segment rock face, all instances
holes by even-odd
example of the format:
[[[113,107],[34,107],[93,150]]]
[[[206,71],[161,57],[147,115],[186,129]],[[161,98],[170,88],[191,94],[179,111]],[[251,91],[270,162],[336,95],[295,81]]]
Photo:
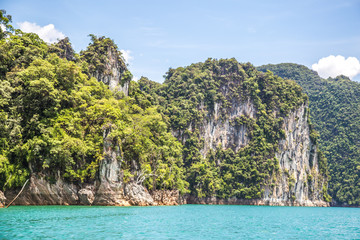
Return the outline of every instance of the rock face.
[[[0,193],[0,208],[4,207],[5,205],[6,198],[3,192],[1,190]]]
[[[109,205],[126,206],[133,205],[146,206],[155,204],[153,199],[146,189],[143,186],[131,181],[125,183],[123,180],[124,175],[121,169],[121,164],[123,160],[118,146],[114,146],[114,144],[110,138],[109,135],[111,131],[111,126],[108,126],[104,131],[104,159],[101,163],[99,170],[99,183],[97,184],[97,188],[93,204],[98,205]]]
[[[271,202],[275,205],[281,204],[285,202],[292,202],[293,205],[308,206],[329,205],[323,201],[322,189],[326,183],[319,171],[318,160],[318,154],[317,147],[310,138],[310,130],[308,122],[308,117],[307,113],[308,109],[306,105],[302,105],[301,107],[289,114],[289,116],[284,119],[283,129],[285,129],[285,139],[281,140],[279,144],[279,150],[276,154],[277,159],[279,160],[281,172],[273,189],[268,186],[265,189],[265,196],[264,200]]]
[[[254,118],[256,113],[252,102],[249,100],[245,102],[232,105],[228,118],[224,119],[221,117],[223,116],[219,111],[219,104],[215,102],[213,117],[205,119],[204,122],[203,127],[200,128],[201,136],[204,136],[204,147],[201,152],[205,157],[210,149],[214,149],[220,144],[225,148],[232,148],[235,152],[247,145],[250,139],[247,136],[247,131],[245,125],[237,126],[231,123],[235,119],[243,115],[249,117]]]
[[[276,184],[272,186],[269,184],[265,184],[265,193],[263,199],[221,199],[214,197],[208,197],[199,199],[190,195],[187,203],[210,204],[269,205],[288,206],[329,206],[329,203],[323,201],[322,189],[326,186],[326,179],[323,179],[320,173],[317,160],[318,156],[317,146],[310,140],[310,131],[307,112],[308,108],[307,103],[303,105],[288,115],[284,120],[282,128],[285,130],[285,139],[280,140],[279,145],[279,151],[275,154],[280,163],[280,174],[276,178]],[[248,101],[232,105],[227,119],[221,119],[221,114],[216,110],[220,107],[215,105],[214,112],[212,116],[204,120],[203,124],[200,128],[200,135],[204,137],[204,145],[200,152],[205,156],[210,149],[215,150],[220,143],[224,149],[231,148],[236,151],[248,144],[250,140],[247,136],[247,131],[244,125],[237,127],[230,122],[242,115],[252,118],[256,117],[256,109],[249,99]],[[179,138],[180,134],[173,134]]]
[[[94,200],[94,193],[92,187],[92,186],[87,187],[89,188],[84,188],[79,190],[78,193],[79,199],[79,203],[82,205],[92,205],[92,204]]]
[[[235,151],[237,151],[248,144],[249,140],[247,136],[247,131],[245,125],[237,126],[231,123],[233,120],[243,115],[249,117],[254,118],[256,113],[254,106],[250,100],[245,102],[232,104],[231,111],[230,109],[228,118],[223,118],[223,114],[219,110],[220,106],[219,103],[215,103],[214,109],[213,113],[203,120],[203,122],[200,128],[200,136],[202,136],[205,144],[201,150],[201,154],[205,157],[211,148],[214,150],[220,143],[224,149],[231,148]],[[174,132],[173,133],[174,136],[181,140],[184,131]],[[191,126],[187,129],[191,131],[192,127]],[[184,144],[186,139],[182,139]]]
[[[118,54],[114,49],[110,48],[109,48],[107,52],[107,56],[105,64],[104,69],[100,71],[99,70],[92,73],[92,76],[96,78],[97,80],[102,82],[109,86],[110,90],[115,90],[123,92],[127,97],[128,95],[129,84],[129,80],[122,82],[122,78],[124,73],[126,70],[126,66],[125,66],[123,61],[119,60]]]
[[[151,192],[151,194],[155,202],[159,205],[171,205],[186,204],[187,202],[187,197],[189,196],[182,196],[178,190],[159,190]]]
[[[24,190],[18,198],[14,201],[13,205],[73,205],[78,204],[79,200],[78,193],[78,187],[74,184],[65,183],[61,178],[57,179],[55,183],[51,184],[46,180],[44,176],[33,175],[30,179],[30,184],[27,185]],[[6,196],[8,200],[13,200],[19,191],[13,191],[7,191]]]
[[[215,197],[197,198],[193,196],[181,196],[178,191],[156,191],[149,193],[146,188],[132,180],[125,183],[123,180],[124,174],[121,168],[122,159],[119,149],[109,136],[111,129],[111,125],[104,129],[104,159],[100,164],[98,177],[94,184],[84,186],[66,183],[59,178],[54,184],[50,184],[43,176],[33,176],[27,188],[13,204],[18,205],[68,205],[72,204],[91,205],[104,205],[127,206],[136,205],[140,206],[161,205],[173,205],[190,203],[195,204],[222,204],[296,206],[330,206],[323,200],[322,191],[323,187],[326,182],[321,176],[318,165],[318,155],[317,148],[310,138],[310,130],[308,122],[308,105],[304,104],[290,114],[283,120],[283,128],[285,132],[285,138],[279,141],[279,150],[276,154],[280,167],[280,172],[276,177],[276,184],[264,184],[265,191],[263,199],[220,199]],[[207,118],[200,129],[205,143],[202,152],[204,156],[210,149],[214,149],[221,143],[224,148],[231,147],[236,151],[248,144],[249,140],[246,133],[246,127],[234,127],[231,121],[239,116],[255,117],[256,111],[250,100],[233,106],[228,119],[222,119],[215,106],[213,118]],[[13,199],[18,192],[6,192],[7,199]]]

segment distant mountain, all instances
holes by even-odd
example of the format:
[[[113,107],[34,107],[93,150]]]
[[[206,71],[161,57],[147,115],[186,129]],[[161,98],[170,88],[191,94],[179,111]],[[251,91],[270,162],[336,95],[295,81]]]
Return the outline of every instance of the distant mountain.
[[[311,113],[315,128],[320,134],[319,142],[322,149],[328,160],[331,179],[329,183],[329,192],[337,204],[350,205],[360,205],[360,83],[352,81],[348,78],[344,76],[339,76],[335,78],[322,79],[316,72],[311,70],[305,66],[291,63],[275,64],[271,64],[258,67],[257,69],[265,72],[269,70],[280,77],[295,80],[309,96]]]

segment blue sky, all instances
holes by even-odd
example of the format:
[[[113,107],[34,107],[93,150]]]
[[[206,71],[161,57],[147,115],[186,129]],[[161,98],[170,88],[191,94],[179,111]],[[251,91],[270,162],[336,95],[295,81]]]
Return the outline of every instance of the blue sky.
[[[209,57],[216,58],[229,58],[234,57],[240,62],[250,62],[257,66],[270,63],[294,62],[310,67],[321,59],[333,55],[342,55],[344,59],[332,58],[324,66],[325,72],[335,64],[339,64],[334,59],[341,61],[349,57],[360,59],[360,0],[341,0],[263,1],[237,1],[233,0],[211,1],[154,1],[100,1],[54,0],[48,1],[32,0],[1,0],[0,9],[5,9],[13,18],[13,25],[18,28],[26,21],[42,27],[52,23],[59,32],[69,37],[76,51],[84,50],[90,41],[88,34],[103,35],[112,38],[120,49],[126,50],[130,55],[129,68],[138,79],[142,75],[159,82],[163,82],[163,76],[170,67],[174,68],[205,60]],[[351,61],[350,67],[356,72],[354,80],[360,80],[360,63]],[[349,66],[348,62],[343,62],[341,66]]]

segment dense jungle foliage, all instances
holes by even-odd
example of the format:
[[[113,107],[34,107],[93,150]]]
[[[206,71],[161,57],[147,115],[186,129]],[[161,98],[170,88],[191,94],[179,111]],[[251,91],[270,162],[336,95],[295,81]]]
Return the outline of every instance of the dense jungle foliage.
[[[360,102],[360,83],[352,81],[343,75],[336,78],[323,79],[315,72],[302,65],[286,63],[287,64],[268,65],[262,66],[257,69],[264,71],[269,70],[281,77],[295,80],[304,90],[309,95],[310,105],[314,126],[320,133],[319,143],[325,154],[328,160],[331,180],[329,182],[329,193],[336,202],[352,205],[360,205]]]
[[[73,182],[92,182],[96,176],[100,161],[103,157],[103,130],[110,126],[112,130],[110,136],[119,146],[123,159],[124,181],[140,178],[136,175],[149,176],[143,183],[150,189],[179,189],[186,192],[187,184],[183,178],[181,144],[173,137],[168,129],[167,120],[157,111],[157,107],[145,101],[135,81],[130,83],[130,96],[125,98],[109,90],[106,85],[89,76],[92,68],[99,70],[104,63],[109,46],[115,48],[119,61],[122,61],[121,53],[109,38],[91,36],[92,41],[81,56],[74,53],[68,40],[65,39],[54,45],[48,45],[35,34],[9,29],[0,40],[0,182],[1,190],[21,186],[32,173],[45,176],[52,182],[61,177]],[[88,61],[88,56],[96,56],[101,62]],[[121,62],[122,71],[127,72],[125,63]],[[132,160],[136,160],[136,168],[130,164]],[[91,52],[101,48],[103,52]]]
[[[149,101],[159,103],[162,107],[162,112],[170,118],[171,127],[175,133],[180,133],[179,138],[184,147],[183,153],[184,165],[186,169],[186,178],[190,185],[190,191],[199,197],[216,196],[223,198],[235,197],[250,199],[262,197],[265,184],[275,184],[279,169],[279,161],[274,157],[278,149],[278,141],[284,137],[283,118],[292,110],[307,102],[307,97],[294,81],[281,79],[270,72],[266,73],[259,72],[250,64],[240,64],[234,59],[209,59],[202,63],[193,64],[184,68],[170,69],[167,74],[163,86],[143,78],[139,80],[140,88],[151,96]],[[217,110],[224,119],[228,118],[228,114],[232,107],[250,99],[257,110],[255,118],[244,116],[232,120],[232,124],[238,127],[244,125],[248,130],[249,144],[236,152],[231,148],[224,150],[221,145],[215,150],[211,150],[205,157],[201,153],[204,142],[200,133],[200,128],[204,121],[215,118],[214,113],[215,105],[220,106]],[[320,165],[323,175],[327,174],[326,158],[320,158]]]
[[[9,25],[11,17],[1,10],[0,22],[6,29],[0,29],[0,190],[19,187],[33,174],[45,177],[52,183],[61,178],[74,183],[92,182],[96,179],[100,162],[104,157],[104,131],[110,129],[109,138],[113,149],[119,149],[124,182],[133,181],[143,184],[150,190],[163,189],[177,189],[184,193],[189,192],[197,197],[216,196],[222,198],[236,197],[249,199],[262,198],[265,185],[275,186],[279,173],[279,161],[274,157],[278,149],[278,141],[284,137],[283,120],[290,112],[307,102],[307,96],[302,92],[301,87],[291,80],[285,80],[269,72],[265,73],[258,71],[250,63],[240,64],[234,59],[209,60],[182,68],[171,69],[167,72],[164,84],[153,82],[143,77],[138,82],[130,81],[132,77],[117,46],[110,38],[90,35],[91,41],[87,48],[79,54],[75,53],[68,38],[51,45],[47,44],[35,34],[22,32]],[[231,148],[223,149],[221,145],[205,154],[200,153],[204,143],[199,128],[203,122],[214,116],[215,107],[219,112],[222,120],[226,119],[233,106],[250,100],[256,109],[256,117],[244,116],[231,120],[231,124],[236,127],[246,126],[249,143],[238,151]],[[108,73],[109,58],[115,61],[122,74],[120,84],[129,83],[128,97],[117,91],[110,91],[109,87],[93,77]],[[320,157],[319,166],[323,176],[327,174],[326,158]],[[179,139],[175,138],[172,133],[178,133]],[[312,132],[312,137],[316,142],[316,134]]]

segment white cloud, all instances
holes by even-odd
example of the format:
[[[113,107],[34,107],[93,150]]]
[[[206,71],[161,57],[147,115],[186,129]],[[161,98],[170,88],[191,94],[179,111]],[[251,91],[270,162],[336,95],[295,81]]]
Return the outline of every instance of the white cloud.
[[[130,64],[130,63],[134,58],[135,57],[131,56],[131,51],[129,50],[125,50],[121,49],[120,51],[122,54],[123,58],[124,58],[126,63],[129,64]]]
[[[56,42],[58,40],[65,38],[65,35],[61,32],[55,28],[53,24],[49,24],[45,26],[41,27],[35,23],[31,23],[26,21],[25,22],[19,23],[18,24],[23,32],[30,32],[38,34],[40,38],[42,38],[45,42],[52,43]]]
[[[5,32],[6,28],[4,24],[0,24],[0,28],[1,28],[3,32],[4,30]]]
[[[334,78],[340,75],[344,75],[349,77],[351,79],[355,77],[356,75],[360,74],[360,64],[359,60],[355,57],[348,57],[346,60],[344,56],[339,55],[335,56],[331,55],[330,56],[323,58],[322,58],[316,63],[312,65],[312,69],[318,72],[318,73],[321,77],[326,78],[330,77]]]

